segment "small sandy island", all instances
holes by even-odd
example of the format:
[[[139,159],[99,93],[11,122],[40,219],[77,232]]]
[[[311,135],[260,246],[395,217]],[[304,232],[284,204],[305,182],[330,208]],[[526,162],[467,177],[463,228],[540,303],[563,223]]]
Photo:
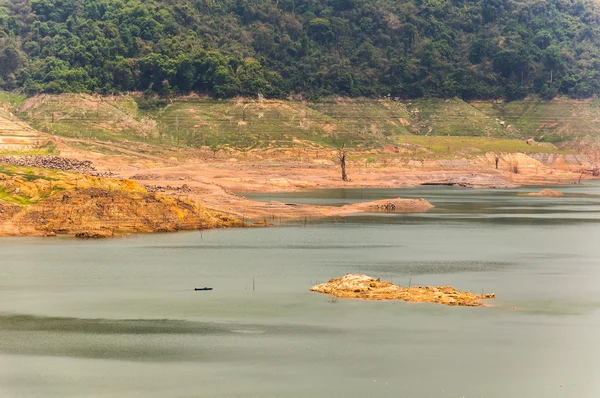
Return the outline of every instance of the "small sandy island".
[[[529,193],[521,195],[520,196],[541,197],[560,197],[564,194],[560,192],[555,190],[549,189],[543,189],[542,191],[538,192]]]
[[[329,207],[329,213],[337,215],[341,215],[364,212],[385,212],[398,213],[425,212],[434,207],[433,205],[423,198],[411,199],[396,198],[394,199],[387,199],[351,204],[340,207],[336,209],[335,207]]]
[[[460,291],[448,286],[424,286],[404,287],[395,285],[388,281],[384,281],[360,274],[347,274],[340,278],[335,278],[326,283],[316,285],[310,288],[311,291],[327,294],[337,297],[370,300],[401,300],[409,302],[426,302],[435,303],[453,306],[485,306],[479,300],[491,299],[495,298],[494,293],[481,295]]]

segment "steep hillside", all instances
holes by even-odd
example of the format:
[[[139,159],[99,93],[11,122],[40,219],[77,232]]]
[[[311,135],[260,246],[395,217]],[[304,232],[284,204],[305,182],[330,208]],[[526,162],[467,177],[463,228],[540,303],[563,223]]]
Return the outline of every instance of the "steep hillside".
[[[155,91],[163,94],[196,92],[221,97],[264,95],[268,98],[285,98],[292,93],[312,100],[332,95],[378,97],[390,95],[406,98],[439,97],[519,99],[535,92],[546,99],[561,93],[576,98],[587,98],[600,93],[600,8],[596,0],[396,0],[254,0],[191,1],[186,0],[0,0],[0,87],[30,93]]]

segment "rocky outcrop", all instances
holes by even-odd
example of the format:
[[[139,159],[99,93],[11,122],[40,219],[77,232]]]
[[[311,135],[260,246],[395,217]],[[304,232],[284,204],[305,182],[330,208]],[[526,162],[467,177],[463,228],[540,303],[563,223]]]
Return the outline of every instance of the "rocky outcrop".
[[[424,182],[420,185],[435,185],[456,186],[468,188],[514,188],[518,186],[507,181],[498,176],[490,174],[463,174],[465,175],[454,176],[449,178],[443,179],[432,180]]]
[[[209,210],[195,202],[148,192],[132,181],[99,178],[78,174],[38,170],[29,174],[29,169],[12,168],[8,171],[14,175],[0,174],[0,190],[6,199],[13,202],[0,201],[0,235],[30,235],[53,236],[57,234],[71,234],[84,238],[99,238],[139,232],[169,232],[173,231],[242,226],[242,222],[217,211]]]
[[[165,178],[155,174],[136,174],[129,177],[130,180],[156,180],[163,179]]]
[[[347,205],[342,207],[342,212],[372,212],[370,211],[379,212],[395,212],[399,213],[418,212],[424,212],[434,207],[433,205],[423,198],[411,199],[395,198],[397,199],[387,199],[361,203]]]
[[[543,189],[543,190],[539,192],[523,194],[522,196],[539,197],[558,197],[565,196],[560,192],[555,190],[549,189]]]
[[[482,300],[491,299],[495,298],[495,294],[485,294],[481,295],[460,291],[448,286],[424,286],[404,287],[392,284],[391,282],[383,281],[365,275],[357,274],[348,274],[340,278],[335,278],[326,283],[316,285],[310,288],[311,291],[327,294],[337,297],[370,300],[400,300],[410,302],[422,302],[435,303],[453,306],[483,306]]]
[[[167,192],[184,193],[190,193],[197,192],[192,188],[190,188],[186,183],[181,186],[172,186],[168,185],[164,186],[156,185],[144,185],[144,188],[149,192],[156,193],[163,192],[163,193]]]
[[[45,234],[49,232],[75,235],[79,237],[95,238],[142,232],[171,232],[181,230],[192,230],[225,227],[242,226],[241,222],[217,212],[203,208],[194,203],[170,197],[138,192],[115,191],[99,188],[84,189],[58,193],[47,199],[25,208],[8,220],[20,234]]]
[[[76,237],[82,239],[99,239],[113,237],[115,236],[112,231],[108,231],[104,230],[105,231],[86,231],[75,234]],[[55,236],[55,232],[54,235],[46,235],[49,236]]]
[[[9,219],[13,216],[20,211],[20,207],[16,205],[10,203],[4,202],[0,200],[0,222]]]

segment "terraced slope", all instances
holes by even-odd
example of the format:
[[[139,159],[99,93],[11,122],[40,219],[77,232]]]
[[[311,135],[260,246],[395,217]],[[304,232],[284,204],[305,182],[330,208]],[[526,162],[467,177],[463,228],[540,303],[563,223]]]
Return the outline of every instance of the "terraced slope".
[[[47,153],[52,152],[52,145],[48,136],[41,133],[35,130],[25,123],[17,119],[6,110],[0,109],[0,154],[21,153]]]
[[[425,147],[422,155],[427,156],[428,151],[458,155],[483,151],[529,151],[524,141],[531,138],[544,143],[567,143],[600,136],[600,100],[580,101],[560,99],[549,102],[533,100],[516,101],[508,103],[492,102],[467,103],[459,99],[423,99],[412,101],[334,98],[318,101],[236,99],[224,101],[200,97],[177,97],[166,99],[150,99],[137,95],[111,96],[93,96],[82,94],[33,96],[13,108],[15,114],[38,130],[60,136],[98,144],[106,142],[122,146],[131,143],[129,150],[143,142],[145,152],[163,151],[167,148],[209,148],[216,152],[223,148],[241,151],[284,148],[325,149],[345,144],[367,150],[389,146],[414,145]],[[6,137],[17,138],[7,132],[25,128],[13,119],[6,118]],[[441,137],[463,137],[482,138],[463,142],[449,139],[447,144]],[[533,152],[556,152],[554,147],[536,146]],[[34,134],[30,130],[22,130],[21,134]]]
[[[138,117],[137,105],[131,96],[109,96],[103,97],[80,94],[64,94],[62,95],[40,95],[25,100],[16,110],[17,115],[39,130],[53,134],[71,138],[86,139],[94,139],[104,141],[111,141],[123,139],[130,139],[144,140],[152,137],[156,134],[154,121],[148,125],[144,124],[145,120]]]
[[[537,141],[560,142],[578,140],[584,137],[600,137],[600,100],[578,100],[557,99],[550,101],[532,100],[516,101],[504,103],[500,102],[479,102],[473,103],[473,107],[491,118],[499,119],[513,126],[521,137],[531,137]]]
[[[461,99],[421,99],[405,103],[409,113],[411,122],[410,129],[413,133],[424,135],[447,136],[479,136],[501,138],[519,138],[519,134],[512,127],[498,119],[497,115],[483,113],[477,108]]]

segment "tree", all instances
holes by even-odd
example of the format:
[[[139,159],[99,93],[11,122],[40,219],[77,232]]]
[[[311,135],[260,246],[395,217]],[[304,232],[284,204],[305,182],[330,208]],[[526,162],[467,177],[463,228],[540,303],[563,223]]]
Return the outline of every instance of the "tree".
[[[544,65],[550,70],[550,83],[554,82],[553,81],[553,74],[555,70],[559,68],[562,62],[561,56],[560,49],[557,45],[549,45],[545,50],[543,56]]]
[[[346,182],[349,181],[346,171],[346,162],[347,152],[345,144],[341,144],[343,145],[338,149],[338,153],[337,153],[339,164],[341,168],[341,175],[342,181]]]
[[[9,45],[0,52],[0,75],[5,77],[15,72],[22,63],[21,57],[18,51],[11,45]]]
[[[281,0],[151,0],[4,0],[0,8],[0,88],[50,92],[77,91],[96,92],[143,91],[185,93],[196,92],[217,97],[256,96],[259,91],[269,98],[285,97],[290,91],[310,99],[335,94],[354,96],[381,96],[389,93],[406,98],[461,96],[466,99],[519,98],[535,93],[550,97],[555,92],[581,98],[600,95],[600,38],[597,27],[600,23],[600,2],[588,0],[513,1],[509,0],[371,0],[333,0],[311,1]],[[161,83],[169,81],[169,90]]]

